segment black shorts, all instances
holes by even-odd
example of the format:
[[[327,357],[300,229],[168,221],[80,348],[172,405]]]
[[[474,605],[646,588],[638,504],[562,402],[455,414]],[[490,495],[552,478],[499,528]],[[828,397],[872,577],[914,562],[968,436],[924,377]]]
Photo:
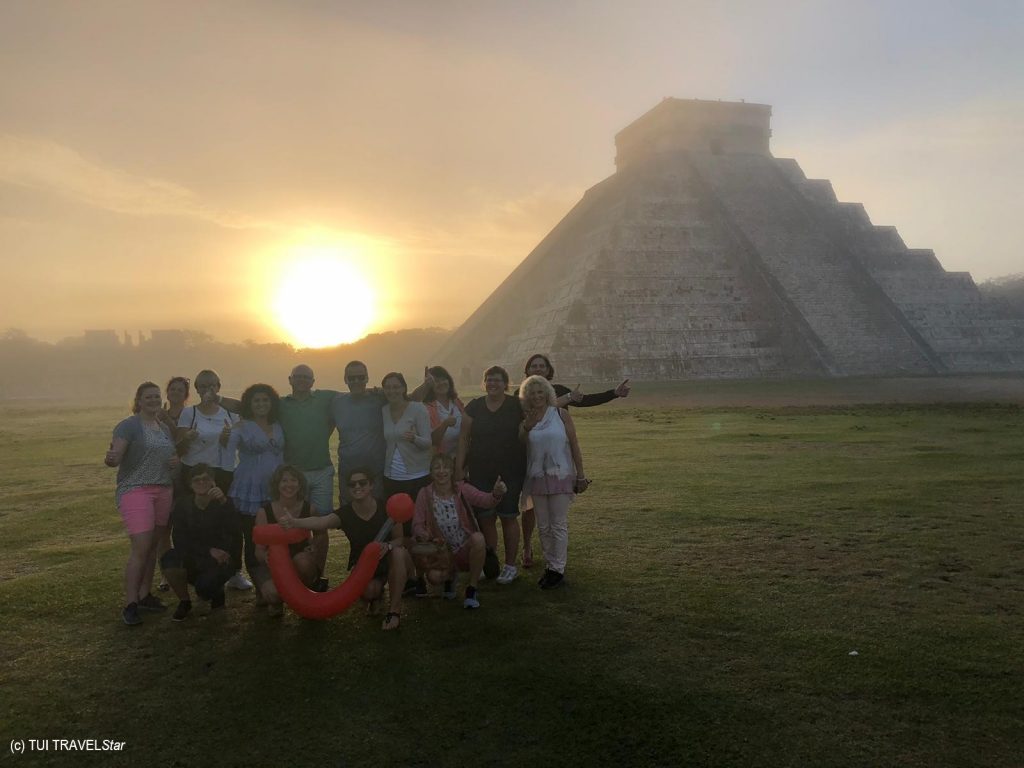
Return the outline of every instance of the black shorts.
[[[522,491],[522,481],[517,482],[509,480],[503,477],[503,481],[507,487],[507,491],[501,500],[494,508],[488,509],[473,507],[476,518],[485,518],[496,515],[501,518],[508,519],[514,519],[520,515],[519,502]],[[487,489],[478,489],[489,493],[493,487],[492,482]]]

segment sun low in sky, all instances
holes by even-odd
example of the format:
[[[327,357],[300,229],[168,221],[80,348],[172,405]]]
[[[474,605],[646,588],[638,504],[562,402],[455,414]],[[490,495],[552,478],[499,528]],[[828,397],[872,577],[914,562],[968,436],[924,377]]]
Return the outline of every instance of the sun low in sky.
[[[875,225],[894,225],[909,248],[932,248],[947,271],[970,271],[976,281],[1021,272],[1024,210],[1024,1],[906,0],[891,2],[708,0],[434,3],[399,0],[371,3],[166,3],[153,0],[81,2],[0,2],[0,261],[4,277],[0,324],[50,342],[88,330],[133,334],[174,328],[208,332],[218,340],[330,345],[367,333],[461,325],[593,186],[615,172],[614,135],[667,97],[740,100],[772,105],[772,152],[796,160],[810,178],[830,179],[840,200],[862,202]]]
[[[328,347],[355,341],[364,336],[376,324],[377,301],[370,282],[357,264],[360,255],[351,249],[335,245],[298,245],[287,249],[278,263],[279,276],[272,297],[274,321],[295,346],[310,348]]]

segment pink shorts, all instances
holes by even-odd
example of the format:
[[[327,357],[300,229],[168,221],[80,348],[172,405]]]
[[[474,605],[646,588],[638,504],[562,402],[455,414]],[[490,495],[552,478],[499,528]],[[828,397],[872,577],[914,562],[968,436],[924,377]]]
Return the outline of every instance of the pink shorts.
[[[146,533],[168,524],[172,503],[172,486],[147,485],[131,490],[120,497],[119,509],[125,527],[130,535]]]

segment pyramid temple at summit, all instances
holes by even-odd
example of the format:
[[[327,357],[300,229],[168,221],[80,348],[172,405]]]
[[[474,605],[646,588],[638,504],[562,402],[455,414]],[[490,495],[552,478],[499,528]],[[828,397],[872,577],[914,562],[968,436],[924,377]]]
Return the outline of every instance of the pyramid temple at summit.
[[[931,250],[907,248],[894,227],[873,225],[861,203],[839,202],[828,180],[807,179],[795,160],[774,158],[769,150],[771,109],[769,105],[669,98],[663,101],[616,135],[616,173],[593,187],[445,344],[435,357],[461,381],[478,382],[485,366],[500,363],[518,381],[527,358],[536,351],[550,354],[560,381],[611,382],[628,377],[645,380],[919,375],[1024,370],[1024,321],[1006,317],[983,296],[968,273],[945,271]]]

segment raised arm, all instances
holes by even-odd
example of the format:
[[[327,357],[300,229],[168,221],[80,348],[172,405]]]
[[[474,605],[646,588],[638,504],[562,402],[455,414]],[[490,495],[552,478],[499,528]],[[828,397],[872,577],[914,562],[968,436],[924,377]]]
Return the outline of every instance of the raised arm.
[[[283,529],[288,529],[295,528],[313,531],[326,531],[330,529],[338,528],[340,524],[340,518],[335,512],[324,516],[312,515],[310,517],[298,518],[282,514],[279,518],[279,523]]]
[[[458,488],[459,493],[465,496],[472,506],[484,509],[492,509],[499,503],[504,496],[507,488],[499,475],[494,488],[491,492],[481,491],[470,484],[465,482],[459,483]]]
[[[409,399],[417,402],[421,402],[425,396],[428,389],[433,383],[433,377],[429,372],[429,366],[424,366],[424,377],[423,382],[408,394]]]
[[[585,394],[577,400],[570,400],[570,405],[578,407],[590,407],[603,404],[615,399],[628,397],[631,389],[630,380],[627,378],[616,387],[600,393]]]
[[[241,410],[241,401],[233,398],[222,396],[218,396],[217,402],[221,407],[230,412],[235,414],[239,414]]]

